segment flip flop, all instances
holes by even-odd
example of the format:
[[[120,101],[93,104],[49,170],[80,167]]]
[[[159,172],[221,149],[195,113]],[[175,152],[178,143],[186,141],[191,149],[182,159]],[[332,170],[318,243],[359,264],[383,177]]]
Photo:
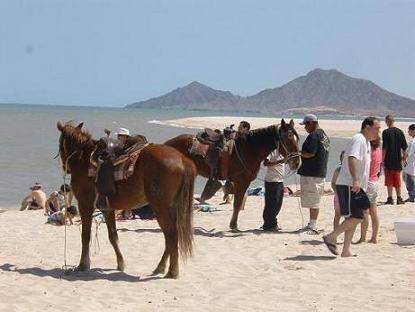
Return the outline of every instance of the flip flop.
[[[338,253],[336,244],[334,244],[328,241],[326,237],[327,236],[323,236],[323,240],[327,247],[331,253],[337,256],[338,255],[340,254]]]

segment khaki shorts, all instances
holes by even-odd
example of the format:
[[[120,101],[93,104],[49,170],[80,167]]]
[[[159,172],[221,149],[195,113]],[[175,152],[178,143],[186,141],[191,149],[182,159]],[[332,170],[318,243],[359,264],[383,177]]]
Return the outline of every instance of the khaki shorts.
[[[325,178],[316,177],[300,176],[301,197],[301,206],[304,208],[308,208],[319,209],[320,207],[321,196],[322,196],[324,192],[324,188]]]
[[[367,188],[366,193],[369,199],[369,202],[372,204],[376,204],[377,199],[378,195],[378,184],[375,182],[373,182],[369,181],[368,184]]]

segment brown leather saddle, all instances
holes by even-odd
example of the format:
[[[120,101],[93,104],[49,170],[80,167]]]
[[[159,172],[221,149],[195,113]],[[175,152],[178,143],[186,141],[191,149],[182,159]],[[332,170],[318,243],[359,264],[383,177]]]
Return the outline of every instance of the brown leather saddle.
[[[210,178],[216,180],[224,180],[228,178],[228,171],[230,156],[232,153],[235,135],[235,130],[231,129],[233,125],[230,127],[225,128],[223,132],[207,128],[203,131],[198,133],[195,137],[189,149],[189,153],[192,155],[198,155],[204,157],[206,164],[211,168]]]
[[[133,157],[135,160],[142,149],[149,144],[146,138],[142,135],[139,135],[128,138],[123,146],[118,140],[107,137],[104,137],[99,140],[95,149],[92,153],[90,159],[91,164],[96,168],[95,183],[95,187],[96,195],[94,203],[94,208],[102,210],[109,210],[110,207],[108,198],[117,194],[116,182],[114,177],[117,173],[116,169],[128,161]]]

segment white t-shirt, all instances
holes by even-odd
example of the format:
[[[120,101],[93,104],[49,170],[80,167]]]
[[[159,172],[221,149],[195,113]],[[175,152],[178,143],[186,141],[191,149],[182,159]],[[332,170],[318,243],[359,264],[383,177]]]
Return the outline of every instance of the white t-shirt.
[[[352,186],[352,177],[350,173],[349,166],[348,157],[351,156],[358,160],[357,176],[360,182],[362,189],[366,191],[368,183],[369,176],[370,162],[371,149],[370,142],[366,140],[366,139],[362,133],[359,133],[354,135],[345,150],[344,157],[339,175],[335,185],[347,185]]]
[[[409,143],[408,146],[407,152],[408,154],[407,161],[407,165],[408,166],[404,167],[404,172],[409,175],[415,176],[415,138],[412,138]]]
[[[264,178],[266,182],[283,182],[283,178],[285,169],[285,167],[284,163],[280,163],[272,166],[266,166],[267,170]],[[272,162],[283,159],[283,158],[279,153],[277,149],[273,151],[272,151],[268,157],[267,158],[268,160]]]

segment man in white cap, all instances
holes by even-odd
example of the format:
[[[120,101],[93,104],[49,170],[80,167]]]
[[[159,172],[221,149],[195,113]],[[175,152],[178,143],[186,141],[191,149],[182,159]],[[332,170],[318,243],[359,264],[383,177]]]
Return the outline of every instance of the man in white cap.
[[[123,145],[124,145],[126,141],[130,136],[130,131],[126,128],[119,128],[118,132],[115,134],[117,134],[117,138],[119,142]]]
[[[330,140],[324,131],[319,126],[317,116],[308,113],[300,124],[305,126],[305,130],[309,134],[303,144],[301,154],[302,160],[302,164],[298,171],[300,176],[301,198],[301,204],[303,208],[308,208],[310,212],[310,217],[308,225],[303,229],[312,234],[318,234],[317,223],[321,198],[324,192],[324,186],[328,160],[330,144]]]

